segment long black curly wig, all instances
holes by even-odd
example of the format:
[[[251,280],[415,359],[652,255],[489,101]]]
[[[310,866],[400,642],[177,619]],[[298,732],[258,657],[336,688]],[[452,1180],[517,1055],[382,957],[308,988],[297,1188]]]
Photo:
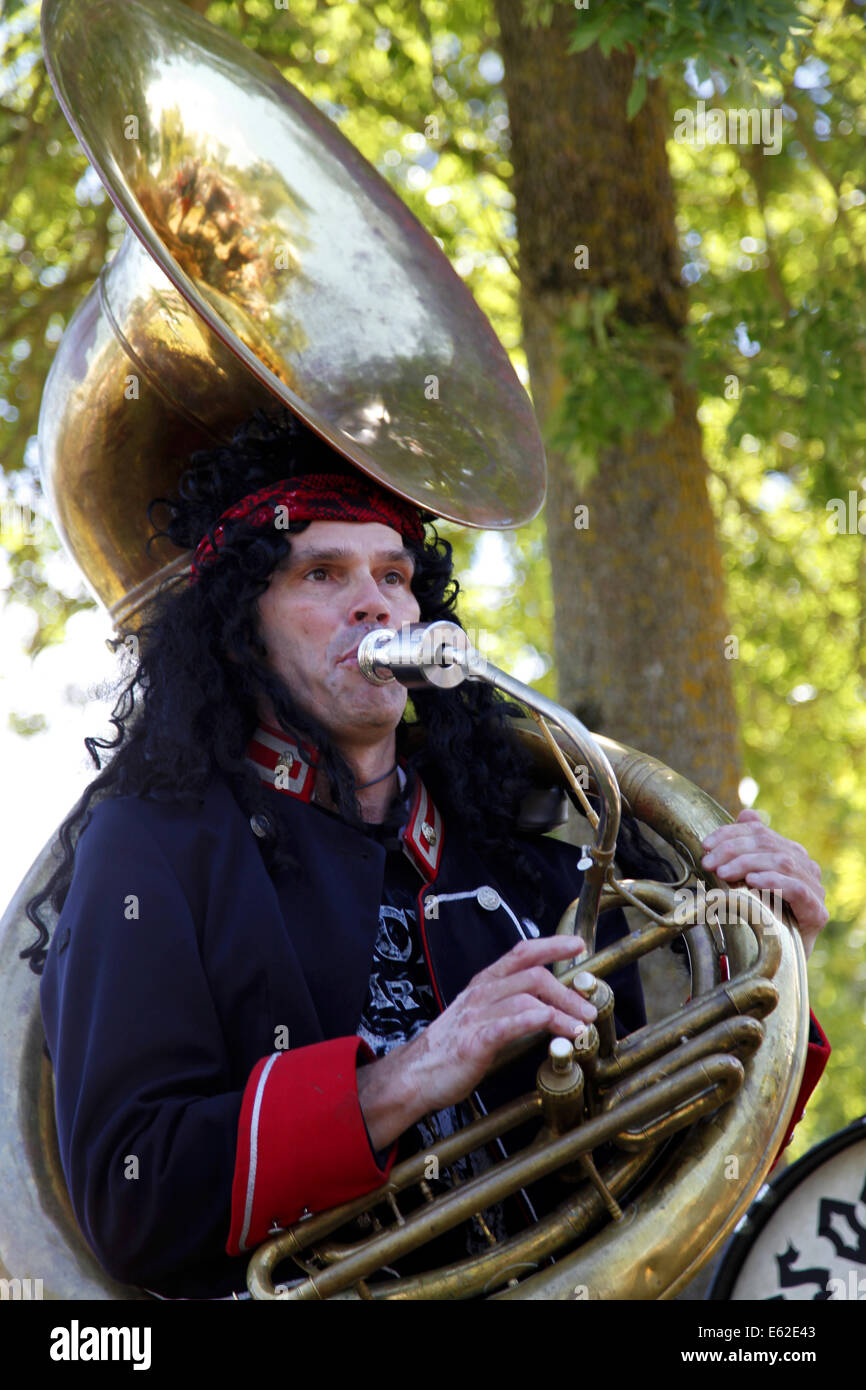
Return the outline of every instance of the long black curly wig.
[[[28,902],[27,913],[39,936],[22,954],[36,974],[42,973],[50,934],[41,914],[46,904],[59,914],[70,887],[77,841],[93,806],[105,797],[135,795],[177,802],[200,803],[210,778],[222,774],[249,816],[265,813],[265,786],[244,758],[265,697],[283,730],[316,745],[335,808],[350,824],[362,825],[353,772],[325,729],[294,701],[285,682],[269,668],[256,607],[277,565],[290,553],[291,537],[310,523],[293,521],[287,529],[259,529],[241,520],[227,523],[216,560],[202,568],[197,583],[175,583],[154,600],[136,635],[137,663],[123,683],[111,717],[115,737],[84,740],[98,773],[58,832],[59,863],[45,886]],[[486,685],[467,681],[455,690],[414,690],[396,738],[409,767],[418,769],[455,830],[489,860],[523,870],[537,900],[543,890],[536,871],[522,854],[516,826],[520,803],[535,781],[533,761],[509,728],[509,715],[522,712]],[[156,534],[184,550],[193,550],[228,508],[248,494],[281,479],[311,473],[347,473],[347,463],[284,407],[272,413],[258,411],[237,430],[230,444],[194,454],[173,498],[154,499],[149,512]],[[445,617],[455,622],[459,586],[452,574],[452,546],[428,523],[425,542],[404,541],[416,562],[411,585],[424,623]],[[627,858],[644,866],[652,853],[635,824],[624,817],[621,846]],[[293,858],[269,817],[273,833],[261,844],[267,863],[276,870]],[[412,721],[421,726],[423,739],[409,737]]]

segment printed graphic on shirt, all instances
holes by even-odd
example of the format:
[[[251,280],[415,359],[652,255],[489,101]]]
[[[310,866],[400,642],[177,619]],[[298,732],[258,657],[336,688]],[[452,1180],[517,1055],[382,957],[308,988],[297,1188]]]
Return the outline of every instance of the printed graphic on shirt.
[[[392,900],[381,904],[367,999],[358,1032],[378,1058],[420,1034],[437,1015],[434,993],[430,983],[415,909],[409,906],[412,891],[396,884],[394,875],[386,874],[385,896]],[[467,1101],[425,1116],[414,1125],[415,1148],[426,1149],[470,1123],[474,1117]],[[490,1161],[483,1150],[453,1164],[460,1183],[490,1168]],[[466,1254],[476,1255],[489,1247],[489,1239],[483,1225],[474,1217],[466,1238]],[[484,1221],[494,1238],[501,1241],[507,1235],[501,1206],[484,1211]],[[430,1182],[435,1192],[452,1186],[445,1173],[441,1182]]]
[[[383,903],[380,907],[378,929],[374,949],[367,1001],[357,1032],[369,1045],[377,1057],[384,1056],[395,1047],[416,1037],[436,1014],[434,996],[427,972],[420,936],[415,925],[415,912],[410,908]]]

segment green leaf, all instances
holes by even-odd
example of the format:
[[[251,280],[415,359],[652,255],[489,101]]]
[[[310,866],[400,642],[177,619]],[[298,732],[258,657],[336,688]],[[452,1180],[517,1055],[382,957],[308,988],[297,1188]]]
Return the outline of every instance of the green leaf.
[[[596,43],[602,31],[611,25],[613,19],[606,11],[591,17],[581,18],[577,26],[572,32],[567,49],[568,53],[578,53],[586,50]]]
[[[647,75],[643,73],[633,81],[629,95],[626,109],[628,118],[632,119],[642,107],[645,101],[647,92]]]

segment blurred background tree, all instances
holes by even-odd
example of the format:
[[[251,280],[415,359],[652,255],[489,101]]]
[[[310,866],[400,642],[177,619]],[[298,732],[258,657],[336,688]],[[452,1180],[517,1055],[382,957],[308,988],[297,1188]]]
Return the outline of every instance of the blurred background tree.
[[[549,447],[552,499],[545,518],[508,537],[452,533],[466,589],[465,621],[486,629],[489,656],[579,708],[599,727],[657,753],[721,795],[732,810],[755,799],[781,832],[804,842],[824,867],[832,918],[810,967],[814,1005],[836,1048],[828,1075],[797,1134],[795,1153],[866,1110],[866,1068],[861,1060],[866,944],[865,668],[866,506],[863,415],[866,74],[863,5],[837,0],[713,0],[581,6],[559,0],[384,0],[380,3],[198,0],[194,8],[273,62],[361,149],[436,237],[491,319],[535,401]],[[67,619],[90,602],[84,590],[59,579],[51,525],[29,524],[30,506],[41,517],[35,441],[40,393],[64,325],[122,238],[123,226],[69,130],[48,83],[39,43],[39,5],[7,0],[0,31],[0,444],[5,492],[0,522],[15,602],[34,614],[30,651],[61,642]],[[682,114],[703,101],[707,109],[763,108],[779,116],[781,148],[681,140]],[[16,718],[19,737],[47,738],[38,708]],[[837,498],[855,521],[839,527]],[[576,526],[578,506],[588,506],[588,527]]]

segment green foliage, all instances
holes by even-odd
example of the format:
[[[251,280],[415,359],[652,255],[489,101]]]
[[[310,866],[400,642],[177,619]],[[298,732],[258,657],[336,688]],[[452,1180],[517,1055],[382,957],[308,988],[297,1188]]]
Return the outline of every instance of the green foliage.
[[[706,79],[714,67],[728,72],[732,68],[756,73],[779,68],[787,52],[797,48],[810,30],[813,20],[795,0],[649,0],[637,5],[631,0],[609,0],[578,10],[568,52],[583,52],[596,44],[605,58],[615,51],[635,54],[635,73],[627,111],[631,117],[644,105],[647,80],[667,74],[673,66],[693,60],[698,80]],[[526,0],[530,13],[538,10],[538,0]]]
[[[616,446],[635,433],[657,434],[673,416],[673,400],[666,367],[672,356],[681,356],[681,345],[671,338],[663,339],[651,324],[629,324],[615,317],[617,295],[615,290],[597,290],[580,294],[570,304],[565,322],[560,325],[560,369],[566,385],[550,416],[545,433],[546,445],[561,452],[574,467],[578,483],[583,486],[594,471],[601,451]]]
[[[438,528],[452,543],[461,588],[460,609],[462,620],[484,656],[550,697],[556,698],[556,680],[551,655],[553,644],[553,609],[549,563],[546,552],[544,522],[540,518],[517,531],[479,540],[466,529],[443,525]]]
[[[739,637],[740,655],[733,668],[747,772],[759,785],[758,804],[782,833],[803,843],[822,867],[832,921],[817,944],[809,972],[815,1009],[834,1046],[827,1082],[820,1086],[790,1152],[795,1155],[866,1110],[866,1069],[862,1060],[866,927],[866,536],[835,533],[827,506],[835,499],[866,499],[866,420],[863,408],[866,266],[866,96],[864,20],[837,3],[813,7],[814,27],[800,66],[788,55],[764,97],[785,114],[781,153],[765,157],[759,148],[669,146],[680,210],[678,219],[686,280],[692,287],[692,366],[702,402],[699,409],[724,553],[730,631]],[[732,86],[708,98],[708,105],[748,105],[748,92]],[[694,102],[694,92],[672,75],[669,80],[671,110]]]

